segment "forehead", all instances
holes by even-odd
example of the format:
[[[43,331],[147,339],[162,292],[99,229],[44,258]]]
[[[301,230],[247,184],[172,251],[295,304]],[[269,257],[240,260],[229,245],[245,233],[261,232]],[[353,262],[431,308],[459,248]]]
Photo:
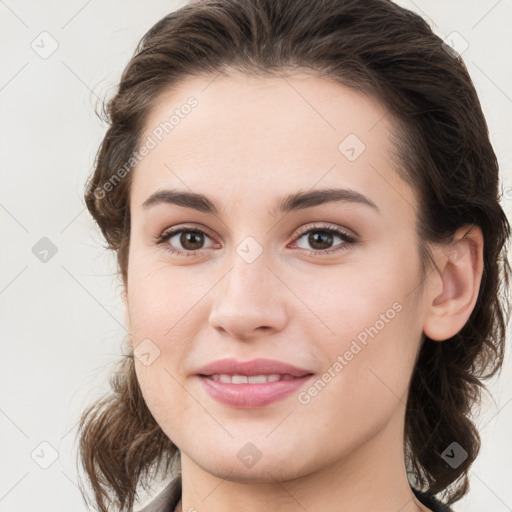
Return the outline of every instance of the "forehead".
[[[241,192],[259,195],[260,199],[266,195],[302,188],[310,189],[318,183],[325,187],[345,185],[356,190],[382,186],[382,176],[391,181],[397,180],[391,153],[393,149],[389,136],[393,128],[387,111],[377,100],[331,80],[304,72],[278,76],[258,76],[232,72],[227,74],[190,77],[160,95],[147,116],[141,141],[153,140],[154,146],[137,165],[132,185],[132,200],[139,205],[155,189],[171,185],[221,197],[232,192],[239,197]]]

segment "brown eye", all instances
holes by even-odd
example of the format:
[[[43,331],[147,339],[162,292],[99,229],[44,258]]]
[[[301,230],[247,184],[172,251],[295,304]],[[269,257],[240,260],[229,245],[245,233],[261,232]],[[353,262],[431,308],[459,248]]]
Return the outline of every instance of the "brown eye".
[[[211,240],[210,237],[200,230],[194,229],[181,228],[165,232],[158,238],[157,243],[163,245],[165,249],[173,254],[189,256],[193,256],[195,253],[199,253],[202,249],[206,248],[204,244],[207,240]]]
[[[355,237],[337,228],[329,226],[318,226],[302,232],[302,234],[296,238],[296,243],[299,248],[313,254],[329,254],[344,250],[355,244],[357,240]],[[304,239],[309,248],[299,244]],[[335,243],[336,239],[340,240],[340,243]]]
[[[333,235],[326,231],[311,231],[308,236],[308,243],[315,249],[329,249],[334,239]]]
[[[182,231],[179,235],[179,241],[183,248],[187,250],[196,250],[201,249],[204,242],[204,238],[203,234],[197,231]]]

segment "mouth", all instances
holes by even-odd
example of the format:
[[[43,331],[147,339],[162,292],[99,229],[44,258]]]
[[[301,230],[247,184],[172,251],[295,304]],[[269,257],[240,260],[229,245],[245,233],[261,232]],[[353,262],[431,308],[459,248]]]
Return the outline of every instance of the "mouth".
[[[272,374],[250,375],[213,374],[211,375],[199,375],[201,376],[215,381],[233,384],[257,384],[270,383],[301,378],[288,374]],[[304,375],[312,375],[311,373]]]
[[[212,362],[197,370],[197,374],[204,376],[216,376],[226,378],[225,376],[235,377],[235,381],[245,382],[239,378],[248,377],[262,377],[275,379],[277,374],[280,380],[282,376],[300,377],[312,373],[311,370],[302,368],[286,362],[271,359],[261,358],[246,361],[242,361],[232,358],[226,358]]]
[[[220,374],[204,375],[198,375],[204,388],[210,397],[223,405],[238,408],[246,409],[263,408],[291,396],[293,392],[298,392],[315,374],[309,373],[298,377],[287,374],[239,375]]]
[[[198,376],[209,396],[224,405],[240,408],[255,408],[264,407],[285,398],[302,386],[314,375],[311,371],[283,361],[261,358],[246,361],[242,361],[232,358],[225,358],[211,363],[199,369],[196,375]]]

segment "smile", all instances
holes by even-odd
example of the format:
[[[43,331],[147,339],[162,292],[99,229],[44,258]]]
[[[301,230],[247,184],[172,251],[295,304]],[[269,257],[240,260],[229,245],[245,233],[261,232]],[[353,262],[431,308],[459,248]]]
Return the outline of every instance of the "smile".
[[[296,378],[291,375],[286,374],[282,375],[278,374],[262,375],[252,375],[250,376],[244,375],[215,374],[208,376],[213,380],[218,381],[226,383],[239,384],[249,383],[251,384],[271,382],[276,382],[282,380],[290,380]]]
[[[198,376],[209,396],[222,404],[239,408],[261,408],[284,399],[292,393],[297,392],[314,374],[310,374],[300,377],[296,377],[289,375],[281,375],[277,374],[248,376],[244,375],[215,374],[210,376],[202,375]]]

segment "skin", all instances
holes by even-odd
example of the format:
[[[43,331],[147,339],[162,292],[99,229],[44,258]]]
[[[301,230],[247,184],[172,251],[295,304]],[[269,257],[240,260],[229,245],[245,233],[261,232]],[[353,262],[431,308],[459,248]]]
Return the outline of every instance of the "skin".
[[[134,347],[149,337],[160,355],[147,367],[136,359],[136,371],[143,394],[153,417],[182,452],[182,509],[215,512],[278,510],[282,512],[401,511],[430,510],[416,500],[410,488],[404,464],[403,433],[408,387],[424,334],[440,342],[460,331],[475,305],[482,272],[482,236],[479,228],[459,230],[452,248],[433,247],[433,253],[438,269],[421,276],[415,229],[417,199],[414,190],[396,175],[389,136],[393,127],[384,107],[373,99],[331,81],[301,71],[285,77],[255,77],[232,71],[228,74],[190,78],[160,96],[146,121],[145,137],[192,95],[199,103],[135,168],[130,198],[132,223],[126,295],[127,317]],[[402,308],[307,404],[299,403],[298,392],[263,408],[245,409],[226,406],[209,397],[195,373],[203,365],[226,356],[245,360],[263,356],[289,362],[322,376],[366,327],[372,326],[397,302]],[[278,215],[270,213],[278,198],[293,192],[330,187],[355,189],[375,203],[380,211],[358,203],[329,203]],[[144,209],[141,204],[155,191],[168,188],[206,194],[220,209],[218,216],[167,203]],[[356,235],[357,242],[331,254],[314,254],[307,233],[316,234],[318,222]],[[164,246],[193,252],[194,246],[181,245],[179,235],[160,245],[153,239],[172,226],[201,228],[206,235],[193,256],[172,255]],[[356,160],[350,162],[337,147],[350,134],[355,134],[367,147]],[[250,264],[236,253],[237,246],[249,235],[257,241],[263,252]],[[251,468],[242,464],[236,453],[250,441],[262,454]],[[339,249],[345,242],[336,236],[322,250]]]

